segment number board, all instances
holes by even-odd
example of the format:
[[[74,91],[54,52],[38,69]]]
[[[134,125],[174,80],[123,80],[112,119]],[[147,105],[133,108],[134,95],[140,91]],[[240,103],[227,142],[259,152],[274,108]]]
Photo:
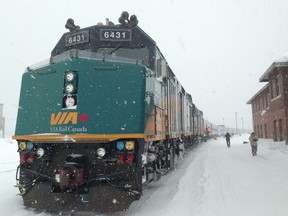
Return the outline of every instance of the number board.
[[[103,41],[130,41],[132,40],[132,36],[131,29],[100,29],[100,40]]]
[[[89,42],[89,31],[87,30],[83,31],[82,31],[75,33],[67,35],[65,39],[65,47],[83,43]]]

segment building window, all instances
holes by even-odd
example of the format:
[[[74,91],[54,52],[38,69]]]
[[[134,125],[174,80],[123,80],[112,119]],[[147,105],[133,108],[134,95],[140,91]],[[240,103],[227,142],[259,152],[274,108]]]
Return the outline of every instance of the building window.
[[[258,107],[257,103],[258,105],[257,100],[255,100],[254,105],[253,103],[254,107],[253,105],[254,113],[257,113],[258,111]]]
[[[272,82],[272,92],[271,90],[272,99],[276,98],[279,94],[279,89],[278,80],[276,79],[275,78]]]
[[[264,110],[266,106],[264,105],[266,105],[265,98],[265,94],[262,94],[262,110]]]
[[[264,107],[268,108],[269,103],[268,105],[269,98],[268,97],[268,93],[266,93],[265,98],[266,105],[265,103],[266,106]]]
[[[282,84],[282,76],[278,76],[277,78],[271,81],[270,91],[271,93],[271,99],[273,99],[280,95],[281,95],[282,86],[281,82]]]
[[[267,138],[267,124],[264,124],[264,138]]]
[[[277,79],[278,83],[277,81],[278,85],[277,88],[278,86],[278,95],[281,95],[282,89],[282,77],[280,74]]]
[[[255,110],[255,103],[252,103],[252,113],[253,113],[257,112]]]
[[[278,121],[279,135],[279,141],[283,141],[283,132],[282,119],[279,119]]]
[[[278,77],[275,81],[275,96],[277,97],[280,93],[279,89],[280,87],[279,83],[279,79]]]
[[[273,134],[273,140],[276,141],[277,141],[277,120],[274,120],[273,125],[274,129]]]
[[[275,96],[275,91],[274,93],[275,86],[274,88],[275,83],[274,85],[274,80],[272,80],[271,83],[270,90],[271,94],[271,98],[272,100]]]

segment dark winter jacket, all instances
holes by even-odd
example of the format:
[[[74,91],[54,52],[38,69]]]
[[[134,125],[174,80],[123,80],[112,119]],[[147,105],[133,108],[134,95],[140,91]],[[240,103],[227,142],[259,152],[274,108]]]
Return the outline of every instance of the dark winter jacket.
[[[226,140],[230,140],[231,135],[227,132],[227,133],[225,134]]]

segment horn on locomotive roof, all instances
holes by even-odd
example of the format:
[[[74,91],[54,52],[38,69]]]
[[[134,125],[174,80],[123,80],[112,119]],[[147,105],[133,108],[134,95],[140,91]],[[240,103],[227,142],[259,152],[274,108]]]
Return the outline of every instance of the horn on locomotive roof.
[[[69,29],[70,32],[72,32],[80,29],[80,27],[75,25],[74,22],[74,20],[70,18],[69,18],[66,23],[65,26],[66,29]]]
[[[124,26],[134,27],[137,26],[138,22],[137,16],[135,15],[131,15],[129,20],[129,13],[127,11],[123,11],[121,15],[118,20],[120,24],[122,24]]]

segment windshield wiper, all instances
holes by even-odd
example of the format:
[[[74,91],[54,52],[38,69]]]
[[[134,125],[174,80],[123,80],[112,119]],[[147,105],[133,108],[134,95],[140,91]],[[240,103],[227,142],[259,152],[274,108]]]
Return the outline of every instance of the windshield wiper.
[[[121,49],[121,45],[123,44],[120,44],[117,46],[106,55],[110,55],[117,51],[120,47]]]

